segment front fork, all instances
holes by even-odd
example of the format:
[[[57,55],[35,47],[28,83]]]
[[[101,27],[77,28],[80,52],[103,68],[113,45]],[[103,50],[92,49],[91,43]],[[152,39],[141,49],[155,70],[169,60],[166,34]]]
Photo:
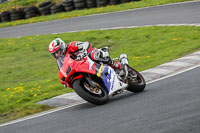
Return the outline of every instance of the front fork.
[[[92,80],[91,75],[89,74],[83,74],[83,75],[89,86],[88,87],[91,92],[98,93],[100,92],[100,85],[97,83],[93,81]]]
[[[90,75],[88,74],[82,73],[84,74],[82,74],[90,86],[94,87],[92,88],[96,87],[96,85],[91,79]]]

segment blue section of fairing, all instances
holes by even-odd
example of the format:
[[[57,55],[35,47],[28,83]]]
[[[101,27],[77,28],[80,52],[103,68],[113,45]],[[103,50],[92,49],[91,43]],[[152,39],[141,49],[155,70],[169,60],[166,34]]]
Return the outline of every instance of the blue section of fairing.
[[[103,78],[104,85],[105,83],[107,93],[109,94],[110,90],[111,82],[110,83],[111,75],[111,68],[110,70],[108,66],[105,66],[105,68],[101,75],[102,80]],[[106,75],[107,75],[107,76],[106,77]]]

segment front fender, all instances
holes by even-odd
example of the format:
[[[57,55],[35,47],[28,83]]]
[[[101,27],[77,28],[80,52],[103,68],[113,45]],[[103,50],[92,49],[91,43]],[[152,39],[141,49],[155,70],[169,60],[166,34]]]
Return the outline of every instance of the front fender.
[[[73,90],[73,87],[72,87],[75,80],[79,79],[84,78],[83,75],[79,75],[75,77],[74,77],[72,81],[71,82],[70,86]]]

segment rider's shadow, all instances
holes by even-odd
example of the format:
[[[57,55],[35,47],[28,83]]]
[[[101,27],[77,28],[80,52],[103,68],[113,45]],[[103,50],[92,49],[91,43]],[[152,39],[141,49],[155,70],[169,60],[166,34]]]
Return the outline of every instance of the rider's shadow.
[[[123,105],[123,103],[128,101],[131,100],[137,101],[137,99],[138,99],[140,95],[144,94],[146,91],[145,89],[144,91],[139,93],[135,93],[127,91],[123,93],[113,97],[110,99],[109,100],[107,104],[110,104],[108,103],[112,104],[117,103],[118,104],[122,103]],[[118,103],[119,102],[121,103]]]
[[[114,105],[118,105],[118,106],[127,102],[131,102],[129,101],[136,102],[141,101],[141,98],[140,98],[143,94],[147,95],[144,93],[148,90],[144,90],[143,92],[137,93],[129,92],[127,91],[121,94],[115,96],[109,99],[107,103],[102,105],[95,105],[88,102],[84,103],[79,105],[74,108],[76,110],[85,110],[95,108],[100,108],[109,106]]]

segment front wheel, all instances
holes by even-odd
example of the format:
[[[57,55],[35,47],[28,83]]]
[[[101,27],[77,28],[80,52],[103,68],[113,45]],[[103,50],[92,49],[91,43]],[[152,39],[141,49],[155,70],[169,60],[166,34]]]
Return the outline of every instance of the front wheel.
[[[100,105],[105,104],[108,100],[108,95],[104,88],[101,84],[95,82],[97,86],[93,87],[88,83],[87,82],[85,79],[78,79],[76,80],[75,80],[73,84],[73,88],[78,95],[85,100],[93,104]]]
[[[141,74],[134,69],[128,66],[128,86],[127,90],[132,92],[139,93],[137,92],[142,92],[145,88],[146,84],[145,80]]]

